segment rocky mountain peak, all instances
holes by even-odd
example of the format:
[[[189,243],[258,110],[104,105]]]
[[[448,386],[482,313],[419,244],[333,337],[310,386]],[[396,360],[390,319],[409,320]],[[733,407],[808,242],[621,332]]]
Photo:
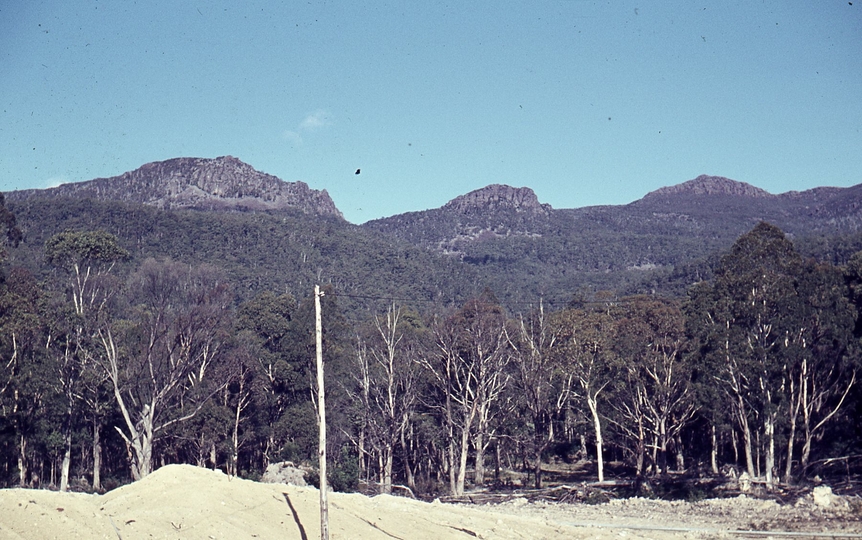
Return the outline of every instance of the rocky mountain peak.
[[[274,210],[297,209],[309,214],[343,217],[326,191],[313,190],[303,182],[286,182],[274,176],[256,170],[251,166],[232,156],[224,156],[212,159],[184,157],[146,164],[137,169],[118,176],[62,185],[51,189],[14,192],[11,198],[24,198],[35,195],[53,197],[83,197],[141,203],[167,209],[188,208],[211,210]]]
[[[516,188],[506,185],[494,184],[468,193],[455,198],[442,207],[446,210],[452,210],[462,213],[468,213],[474,211],[492,211],[508,209],[526,213],[548,215],[552,209],[550,205],[540,203],[535,193],[529,188]]]
[[[737,181],[723,177],[715,176],[701,175],[694,179],[677,185],[661,188],[647,194],[643,199],[671,195],[722,195],[757,198],[767,198],[775,196],[766,191],[746,183]]]

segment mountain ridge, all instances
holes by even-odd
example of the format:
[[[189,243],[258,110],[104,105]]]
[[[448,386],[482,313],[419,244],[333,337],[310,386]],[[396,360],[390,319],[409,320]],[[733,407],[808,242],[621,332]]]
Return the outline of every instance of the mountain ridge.
[[[189,208],[203,210],[273,211],[297,209],[307,214],[345,218],[325,189],[315,191],[302,181],[290,182],[257,170],[247,163],[229,155],[212,158],[181,157],[147,163],[136,169],[116,176],[63,184],[54,188],[7,191],[7,197],[12,201],[33,197],[73,197],[141,203],[165,209]],[[696,178],[648,192],[641,198],[626,205],[609,205],[556,209],[549,204],[540,202],[530,187],[515,187],[505,184],[492,184],[455,197],[440,207],[383,217],[365,222],[372,227],[386,220],[438,211],[468,216],[502,212],[513,212],[519,215],[518,221],[547,218],[556,211],[592,211],[596,209],[629,206],[649,206],[683,198],[699,201],[727,197],[740,201],[757,199],[816,205],[835,199],[853,188],[817,187],[807,190],[774,194],[753,185],[724,177],[702,174]]]
[[[247,290],[297,288],[325,276],[341,290],[362,295],[386,282],[385,296],[413,297],[420,276],[424,281],[422,298],[452,298],[453,291],[490,287],[512,309],[553,293],[560,297],[592,291],[657,292],[680,296],[690,284],[709,277],[712,259],[761,221],[769,221],[795,239],[807,240],[810,254],[839,264],[862,247],[862,184],[848,188],[823,187],[774,195],[751,185],[722,177],[702,175],[690,181],[653,192],[632,203],[558,210],[540,201],[531,188],[494,184],[460,195],[438,208],[401,214],[356,225],[343,220],[325,190],[317,192],[300,183],[287,183],[228,156],[214,159],[184,158],[152,163],[123,175],[45,190],[8,193],[10,208],[21,216],[21,229],[36,251],[49,235],[66,229],[99,228],[114,231],[142,252],[228,265]],[[299,194],[292,200],[279,190],[290,188]],[[150,208],[141,214],[138,204]]]
[[[53,188],[10,192],[9,197],[12,201],[32,197],[72,197],[140,203],[164,209],[190,208],[204,210],[275,211],[297,209],[307,214],[344,218],[326,190],[314,190],[302,181],[286,182],[272,175],[255,170],[252,166],[232,156],[222,156],[215,158],[183,157],[148,163],[117,176],[61,185]]]
[[[862,228],[862,184],[848,188],[819,187],[811,190],[774,195],[752,185],[718,176],[701,175],[690,181],[656,190],[629,204],[556,209],[536,201],[546,212],[521,212],[512,204],[497,205],[495,197],[515,193],[516,187],[492,186],[468,194],[472,204],[464,211],[465,195],[435,209],[407,213],[368,222],[360,226],[461,261],[479,270],[501,298],[529,298],[555,291],[618,290],[630,292],[652,292],[659,290],[682,295],[687,286],[709,275],[710,257],[728,248],[735,240],[763,220],[776,225],[794,239],[809,239],[822,253],[836,260],[843,258]],[[480,208],[477,201],[491,201]]]

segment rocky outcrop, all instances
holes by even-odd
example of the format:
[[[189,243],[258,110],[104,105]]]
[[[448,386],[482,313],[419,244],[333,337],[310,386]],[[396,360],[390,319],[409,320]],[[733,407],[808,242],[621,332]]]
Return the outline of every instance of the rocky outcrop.
[[[367,222],[362,227],[385,233],[446,255],[462,257],[466,246],[504,238],[539,238],[546,232],[550,218],[554,211],[549,204],[540,203],[535,193],[530,188],[515,188],[507,185],[493,184],[457,197],[441,207],[420,212],[413,212]]]
[[[551,205],[540,203],[535,193],[529,188],[515,188],[507,185],[493,184],[455,198],[443,206],[443,210],[452,210],[462,213],[467,213],[478,210],[484,212],[494,212],[500,210],[512,210],[539,215],[550,215]]]
[[[305,478],[307,471],[298,467],[290,461],[269,464],[261,478],[260,481],[264,483],[280,483],[298,486],[307,486]]]
[[[197,158],[178,158],[148,164],[119,176],[67,184],[44,190],[28,190],[8,193],[11,200],[36,196],[88,198],[141,203],[167,209],[188,208],[207,210],[249,210],[253,211],[297,209],[308,214],[343,217],[326,191],[313,190],[302,182],[286,182],[274,176],[261,172],[231,155],[213,159]]]
[[[755,198],[770,198],[775,196],[764,190],[748,184],[723,177],[715,176],[701,175],[694,179],[674,186],[664,187],[649,193],[645,196],[643,200],[670,195],[724,195]]]

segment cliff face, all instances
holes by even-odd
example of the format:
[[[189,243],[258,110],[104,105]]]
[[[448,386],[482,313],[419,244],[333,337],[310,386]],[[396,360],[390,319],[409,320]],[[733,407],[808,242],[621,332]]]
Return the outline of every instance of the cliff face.
[[[167,209],[190,208],[208,210],[274,210],[297,209],[308,214],[342,217],[326,190],[316,191],[303,182],[286,182],[274,176],[257,171],[249,165],[230,155],[213,159],[195,158],[178,158],[148,164],[119,176],[62,185],[52,189],[19,191],[8,194],[12,200],[35,196],[88,198],[140,203]]]
[[[485,213],[494,212],[500,210],[513,210],[517,212],[546,216],[550,214],[551,206],[547,204],[541,204],[533,191],[529,188],[516,188],[506,185],[493,184],[455,198],[443,206],[443,210],[452,210],[462,213],[468,213],[474,211]]]

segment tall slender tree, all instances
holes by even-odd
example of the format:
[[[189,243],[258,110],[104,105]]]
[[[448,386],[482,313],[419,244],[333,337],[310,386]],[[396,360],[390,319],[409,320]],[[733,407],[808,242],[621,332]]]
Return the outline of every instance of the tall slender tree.
[[[98,396],[103,377],[95,372],[93,362],[96,344],[93,339],[107,316],[107,304],[119,288],[109,274],[117,262],[128,258],[128,252],[120,246],[117,237],[103,231],[68,231],[51,236],[45,243],[45,257],[49,263],[67,274],[67,294],[71,303],[72,310],[53,310],[52,324],[47,346],[57,357],[60,390],[64,398],[66,409],[63,431],[64,455],[61,470],[60,491],[67,490],[71,457],[73,424],[78,413],[78,403],[87,393],[94,417],[93,428],[94,484],[99,484],[100,431]]]
[[[406,476],[411,489],[415,487],[412,470],[406,450],[405,436],[418,400],[419,361],[417,351],[416,327],[410,323],[419,320],[398,306],[390,305],[385,315],[376,315],[373,320],[368,337],[360,340],[356,357],[356,378],[359,390],[357,403],[361,406],[361,451],[367,452],[366,446],[370,444],[380,461],[379,481],[381,493],[390,493],[392,488],[393,466],[396,451],[401,444]]]
[[[10,460],[8,467],[17,470],[17,483],[23,487],[31,477],[29,463],[31,441],[34,437],[36,420],[45,412],[44,396],[52,391],[50,382],[55,376],[50,363],[45,361],[43,323],[38,307],[42,298],[35,278],[26,269],[14,268],[7,274],[0,274],[0,352],[2,359],[0,366],[0,431],[13,434],[13,448],[3,452],[5,458]]]
[[[449,480],[452,494],[458,496],[463,495],[471,441],[475,452],[475,483],[480,486],[484,481],[484,453],[495,434],[495,421],[503,391],[510,379],[505,369],[511,357],[505,333],[506,320],[502,308],[489,294],[468,300],[463,307],[450,317],[434,326],[435,340],[440,354],[425,359],[424,364],[435,381],[443,404],[440,408],[447,435]]]
[[[534,475],[534,484],[537,489],[542,489],[542,457],[555,438],[554,424],[568,404],[572,388],[573,373],[565,371],[553,356],[553,349],[557,344],[558,334],[551,326],[541,300],[538,309],[527,317],[519,317],[506,334],[513,353],[514,374],[513,385],[528,416],[528,422],[533,437],[526,443],[532,446]]]
[[[609,376],[613,355],[614,322],[607,310],[589,309],[568,309],[556,314],[554,321],[559,337],[558,345],[555,351],[564,370],[573,377],[574,383],[577,388],[577,397],[585,401],[590,412],[595,440],[598,481],[604,481],[603,435],[600,407],[604,391],[612,381]]]

